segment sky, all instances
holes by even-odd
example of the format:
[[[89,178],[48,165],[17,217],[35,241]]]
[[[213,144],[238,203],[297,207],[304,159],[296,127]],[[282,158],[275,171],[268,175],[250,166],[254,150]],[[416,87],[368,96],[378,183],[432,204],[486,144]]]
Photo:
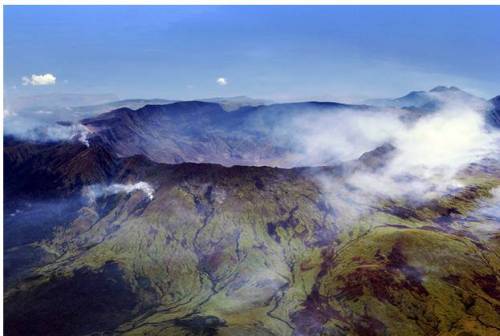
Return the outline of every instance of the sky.
[[[120,98],[149,98],[188,99],[242,95],[279,101],[306,100],[333,100],[349,102],[378,97],[398,97],[412,90],[426,90],[438,85],[454,85],[485,98],[500,95],[500,7],[381,6],[74,6],[4,6],[4,88],[6,97],[59,93],[114,94]]]

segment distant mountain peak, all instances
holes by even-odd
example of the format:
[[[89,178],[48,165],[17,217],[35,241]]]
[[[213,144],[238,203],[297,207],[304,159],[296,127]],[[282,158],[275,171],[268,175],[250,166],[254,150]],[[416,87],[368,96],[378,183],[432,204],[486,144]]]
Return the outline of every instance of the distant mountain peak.
[[[141,108],[139,110],[151,108],[159,108],[163,107],[174,108],[180,107],[178,108],[194,108],[202,106],[217,106],[220,104],[213,102],[204,101],[198,100],[190,100],[188,101],[181,101],[165,104],[147,104]]]
[[[441,85],[439,86],[437,86],[430,90],[429,92],[448,92],[453,91],[451,92],[456,92],[463,91],[457,87],[453,86],[449,86],[449,87]]]
[[[410,91],[407,95],[407,96],[416,95],[424,94],[427,92],[423,90],[419,90],[421,91]]]
[[[449,86],[439,85],[427,91],[411,91],[405,95],[394,99],[375,99],[367,101],[368,104],[377,106],[401,108],[414,110],[419,108],[423,112],[428,112],[434,110],[447,101],[456,101],[473,103],[479,105],[484,103],[484,99],[475,96],[455,86]]]

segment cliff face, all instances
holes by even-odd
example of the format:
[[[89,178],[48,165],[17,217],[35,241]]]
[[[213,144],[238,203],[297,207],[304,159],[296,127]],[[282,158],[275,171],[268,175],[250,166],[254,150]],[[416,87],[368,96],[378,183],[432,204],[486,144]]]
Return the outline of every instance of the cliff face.
[[[230,168],[211,164],[158,164],[141,157],[117,158],[106,146],[63,144],[36,145],[14,142],[7,144],[5,151],[6,197],[5,225],[6,239],[6,330],[9,335],[86,335],[92,332],[131,335],[420,335],[496,334],[500,327],[499,249],[498,220],[488,209],[494,207],[500,179],[498,163],[492,161],[471,167],[463,173],[464,187],[452,194],[427,202],[415,202],[379,198],[366,204],[356,203],[346,182],[349,174],[358,169],[374,169],[382,163],[373,156],[385,154],[387,146],[365,155],[358,161],[349,165],[317,169],[285,169],[235,166]],[[326,176],[334,187],[326,191],[321,181]],[[140,181],[155,189],[151,199],[143,185]]]

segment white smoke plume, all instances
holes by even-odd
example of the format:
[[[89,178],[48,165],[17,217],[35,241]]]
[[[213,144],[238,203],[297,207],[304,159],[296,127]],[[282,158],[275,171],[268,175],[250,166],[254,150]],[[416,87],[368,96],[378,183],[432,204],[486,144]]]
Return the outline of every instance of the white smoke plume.
[[[75,139],[82,143],[88,147],[90,146],[88,136],[92,132],[85,126],[81,124],[60,125],[54,125],[37,129],[31,133],[33,136],[32,140],[38,140],[42,139],[54,141],[55,140],[70,140]]]
[[[86,186],[83,191],[84,196],[88,199],[89,203],[93,203],[100,197],[107,196],[120,193],[131,193],[135,191],[141,191],[152,201],[154,197],[154,189],[149,183],[142,181],[132,184],[119,184],[117,183],[109,185],[104,185],[98,184],[94,185]]]
[[[63,141],[76,140],[82,143],[88,147],[90,145],[88,137],[92,132],[84,125],[79,123],[59,124],[34,124],[29,122],[25,122],[26,118],[16,120],[16,124],[11,124],[7,133],[14,135],[19,138],[22,139],[40,142]]]

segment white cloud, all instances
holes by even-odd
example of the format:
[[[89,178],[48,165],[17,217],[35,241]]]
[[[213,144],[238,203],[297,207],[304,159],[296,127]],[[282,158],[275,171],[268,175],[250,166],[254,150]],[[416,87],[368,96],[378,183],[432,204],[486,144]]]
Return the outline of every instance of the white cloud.
[[[347,183],[361,191],[364,195],[396,198],[407,197],[414,199],[430,199],[456,190],[462,186],[461,180],[457,177],[460,171],[472,163],[479,162],[484,158],[497,157],[500,149],[500,132],[488,129],[484,116],[487,106],[472,99],[457,99],[450,97],[438,111],[423,116],[412,122],[404,121],[401,117],[405,111],[390,109],[360,111],[342,110],[304,112],[297,116],[282,120],[278,129],[273,131],[277,139],[285,139],[294,146],[295,154],[291,159],[293,166],[322,165],[352,160],[371,150],[386,143],[391,143],[396,149],[392,156],[388,157],[383,168],[375,171],[359,171],[347,178]],[[327,191],[330,187],[324,181],[320,181]],[[332,191],[337,192],[339,188],[335,186]]]
[[[4,118],[13,117],[17,116],[17,113],[15,111],[7,110],[9,109],[4,109]]]
[[[228,83],[227,79],[223,77],[221,77],[217,79],[216,82],[218,85],[222,86],[226,86]]]
[[[496,222],[495,228],[497,232],[500,228],[500,187],[497,187],[491,191],[491,198],[483,200],[484,201],[480,204],[480,208],[476,212],[476,214],[484,216]],[[483,229],[485,228],[480,228]]]
[[[449,105],[436,113],[423,117],[410,127],[403,127],[393,135],[393,143],[397,149],[396,155],[381,172],[356,174],[348,181],[358,187],[378,194],[392,197],[409,196],[413,198],[430,199],[437,197],[462,186],[460,180],[456,178],[458,172],[473,162],[478,162],[487,157],[494,157],[498,147],[500,134],[495,131],[487,132],[483,112],[472,106],[462,105]]]
[[[56,78],[53,74],[49,73],[45,74],[37,75],[32,73],[31,77],[26,76],[22,77],[22,84],[26,86],[27,85],[39,86],[48,85],[54,85],[56,82]]]
[[[342,161],[354,160],[364,153],[371,150],[384,143],[390,141],[391,137],[404,126],[397,111],[387,111],[367,112],[345,109],[343,110],[334,110],[324,113],[312,110],[303,112],[302,114],[279,123],[280,127],[274,131],[281,139],[285,139],[293,143],[296,154],[294,165],[322,165]]]

